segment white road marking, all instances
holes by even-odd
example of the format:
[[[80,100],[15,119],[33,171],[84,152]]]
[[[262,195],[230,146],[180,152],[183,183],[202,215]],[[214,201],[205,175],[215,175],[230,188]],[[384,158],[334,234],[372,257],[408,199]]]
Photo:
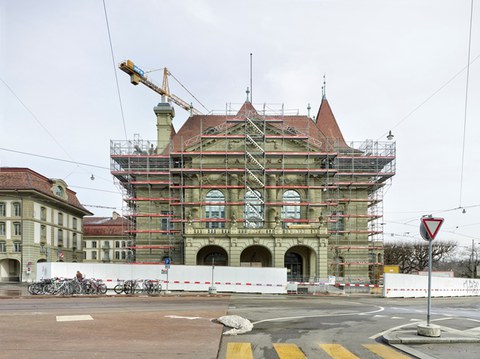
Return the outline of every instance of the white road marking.
[[[307,318],[312,318],[327,317],[336,316],[334,317],[341,316],[366,315],[380,312],[384,310],[384,308],[380,306],[375,306],[379,308],[379,309],[373,311],[360,313],[338,313],[314,315],[306,316],[284,317],[266,319],[251,323],[253,324],[253,325],[265,322],[282,321],[286,321]]]
[[[390,319],[405,319],[402,317],[393,317]]]
[[[184,316],[170,315],[166,315],[168,316],[164,316],[168,318],[181,319],[187,319],[189,320],[202,319],[202,317],[192,317]]]
[[[93,318],[89,315],[72,315],[68,316],[56,316],[56,322],[78,321],[93,320]]]
[[[406,323],[393,328],[391,328],[376,334],[368,338],[371,339],[375,339],[389,332],[406,327],[412,325],[411,323]],[[423,322],[426,320],[416,319],[410,319],[410,322],[414,321],[417,322]],[[452,318],[442,318],[433,320],[431,321],[441,321],[450,319]]]

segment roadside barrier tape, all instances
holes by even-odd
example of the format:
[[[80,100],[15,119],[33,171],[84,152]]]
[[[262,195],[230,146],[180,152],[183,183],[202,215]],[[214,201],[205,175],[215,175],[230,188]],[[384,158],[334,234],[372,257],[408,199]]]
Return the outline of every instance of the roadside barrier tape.
[[[284,284],[260,283],[244,282],[246,283],[238,282],[222,282],[217,281],[213,282],[215,285],[238,286],[256,286],[279,287],[284,287]],[[146,279],[142,280],[137,280],[137,282],[151,281],[156,283],[160,282],[166,284],[179,284],[200,285],[212,285],[212,281],[195,281],[183,280],[185,281],[175,280],[172,281],[168,280],[151,280]],[[122,283],[126,281],[125,279],[105,279],[104,282],[118,282]]]

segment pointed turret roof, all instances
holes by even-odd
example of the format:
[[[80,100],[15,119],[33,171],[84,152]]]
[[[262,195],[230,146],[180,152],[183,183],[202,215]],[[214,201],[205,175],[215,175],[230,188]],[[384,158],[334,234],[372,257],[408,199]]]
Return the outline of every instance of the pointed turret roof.
[[[338,145],[341,147],[349,147],[346,143],[342,133],[334,116],[328,101],[324,95],[316,118],[316,122],[317,126],[321,131],[327,138],[334,138],[338,140]]]
[[[249,116],[258,115],[258,113],[250,101],[247,100],[242,106],[238,112],[236,116]]]

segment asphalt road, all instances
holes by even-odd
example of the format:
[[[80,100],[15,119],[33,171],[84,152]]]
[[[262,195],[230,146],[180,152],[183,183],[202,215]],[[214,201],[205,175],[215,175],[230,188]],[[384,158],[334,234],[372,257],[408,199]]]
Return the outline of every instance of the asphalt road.
[[[0,297],[0,358],[145,358],[252,359],[332,358],[346,357],[326,354],[331,348],[348,350],[352,354],[351,358],[399,358],[396,348],[388,354],[374,354],[375,349],[387,347],[381,340],[382,334],[393,329],[410,327],[426,320],[426,299],[389,299],[366,295],[346,296],[230,295],[217,295],[182,293],[153,297],[142,296],[136,297],[117,296],[105,297],[40,297],[34,296],[12,297]],[[480,334],[480,302],[478,298],[432,298],[432,322],[450,327],[460,332],[467,331]],[[421,358],[451,358],[461,355],[463,359],[480,358],[480,344],[408,345],[422,354]],[[226,328],[211,320],[227,314],[240,316],[254,322],[253,331],[236,336],[223,336]],[[231,348],[242,349],[235,353]],[[403,358],[416,357],[404,354]]]
[[[216,358],[223,326],[210,321],[225,314],[229,300],[229,296],[220,296],[171,295],[155,297],[128,297],[124,296],[100,297],[35,297],[0,299],[0,358],[30,359],[57,358],[154,358],[209,359]]]
[[[360,358],[380,358],[367,347],[378,344],[385,346],[381,339],[384,333],[395,328],[410,327],[426,320],[426,299],[390,299],[366,296],[336,297],[316,297],[312,296],[296,297],[240,296],[236,295],[231,298],[228,314],[241,316],[249,319],[254,325],[252,332],[233,337],[223,337],[218,359],[230,358],[229,343],[249,343],[254,358],[277,359],[280,355],[275,346],[278,342],[291,344],[300,350],[306,358],[331,358],[323,347],[331,345],[339,345]],[[431,322],[451,327],[460,331],[480,329],[480,303],[478,298],[435,298],[432,302],[432,311]],[[480,358],[480,344],[442,344],[430,345],[410,345],[426,358],[452,358],[462,352],[462,359]],[[404,353],[406,358],[415,357]],[[391,358],[396,357],[387,355],[382,358]]]

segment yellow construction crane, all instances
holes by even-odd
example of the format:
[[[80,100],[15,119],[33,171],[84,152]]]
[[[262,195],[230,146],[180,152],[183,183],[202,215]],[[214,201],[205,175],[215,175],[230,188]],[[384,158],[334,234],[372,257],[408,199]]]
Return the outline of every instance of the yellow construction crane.
[[[130,76],[130,82],[135,85],[141,83],[163,96],[164,96],[171,100],[172,102],[195,115],[204,115],[190,104],[175,95],[170,93],[169,89],[168,80],[168,76],[171,75],[167,68],[164,69],[164,73],[162,87],[158,86],[152,82],[145,76],[145,72],[140,68],[134,64],[132,60],[127,60],[119,64],[119,68]]]

